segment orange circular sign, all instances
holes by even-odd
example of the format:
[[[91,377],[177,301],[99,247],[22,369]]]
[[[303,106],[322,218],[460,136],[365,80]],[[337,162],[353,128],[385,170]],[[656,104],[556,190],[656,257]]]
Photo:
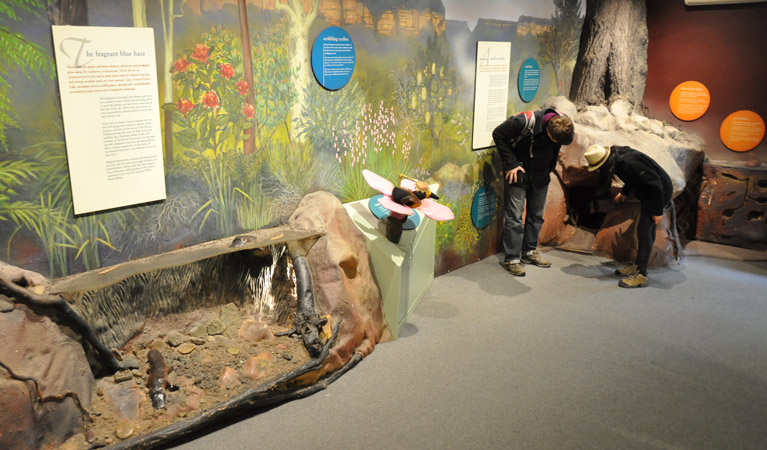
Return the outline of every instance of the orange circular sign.
[[[690,121],[695,120],[701,117],[707,110],[710,104],[710,94],[706,86],[699,82],[695,81],[685,81],[675,87],[671,94],[669,101],[669,105],[672,112],[679,120]]]
[[[720,137],[724,145],[731,150],[739,152],[745,152],[757,147],[764,137],[765,133],[765,123],[759,114],[748,110],[740,110],[729,115],[722,123],[720,130]]]

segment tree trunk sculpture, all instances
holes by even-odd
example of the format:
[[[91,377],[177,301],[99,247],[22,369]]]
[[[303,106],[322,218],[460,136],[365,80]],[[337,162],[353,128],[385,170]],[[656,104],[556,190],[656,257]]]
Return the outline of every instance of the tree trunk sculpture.
[[[578,58],[574,69],[571,93],[571,100],[578,105],[598,105],[610,103],[619,99],[626,99],[634,105],[642,105],[647,71],[647,53],[648,33],[646,23],[646,7],[645,0],[588,0],[584,26],[581,35]]]

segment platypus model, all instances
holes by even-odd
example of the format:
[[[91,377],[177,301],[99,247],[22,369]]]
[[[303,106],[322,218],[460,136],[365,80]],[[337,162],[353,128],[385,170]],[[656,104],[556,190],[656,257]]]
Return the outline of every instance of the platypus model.
[[[164,390],[167,389],[173,391],[178,389],[178,387],[169,383],[167,376],[173,369],[166,364],[162,355],[158,350],[154,349],[149,351],[147,356],[149,365],[147,372],[149,375],[147,384],[154,409],[163,409],[166,405],[166,398]]]

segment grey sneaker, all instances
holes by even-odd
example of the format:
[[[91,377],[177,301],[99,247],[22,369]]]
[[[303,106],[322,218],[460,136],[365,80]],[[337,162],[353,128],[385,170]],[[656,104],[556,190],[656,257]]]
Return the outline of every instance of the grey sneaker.
[[[623,279],[619,282],[619,286],[625,288],[630,288],[645,287],[648,281],[648,277],[638,272],[628,277]]]
[[[521,263],[518,262],[514,263],[508,262],[503,264],[505,269],[511,274],[515,276],[525,276],[525,272],[524,267]]]
[[[522,262],[532,264],[539,267],[550,267],[551,263],[540,255],[537,251],[533,251],[528,254],[523,254],[521,258]]]
[[[635,274],[638,273],[638,268],[636,264],[632,264],[632,265],[617,269],[614,272],[615,275],[627,277]]]

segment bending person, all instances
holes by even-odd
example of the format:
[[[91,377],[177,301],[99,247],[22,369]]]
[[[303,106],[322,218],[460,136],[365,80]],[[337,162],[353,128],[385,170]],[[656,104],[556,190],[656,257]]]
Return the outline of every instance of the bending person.
[[[661,222],[664,210],[670,207],[673,191],[673,186],[669,176],[657,162],[645,154],[629,147],[618,146],[606,147],[592,144],[585,152],[585,157],[589,164],[588,171],[599,170],[600,188],[609,189],[615,175],[625,184],[613,200],[617,203],[623,202],[628,195],[633,194],[640,202],[641,213],[637,226],[637,235],[638,249],[635,263],[616,270],[614,274],[626,277],[619,282],[619,286],[626,288],[645,287],[648,280],[648,265],[656,235],[657,225]]]

